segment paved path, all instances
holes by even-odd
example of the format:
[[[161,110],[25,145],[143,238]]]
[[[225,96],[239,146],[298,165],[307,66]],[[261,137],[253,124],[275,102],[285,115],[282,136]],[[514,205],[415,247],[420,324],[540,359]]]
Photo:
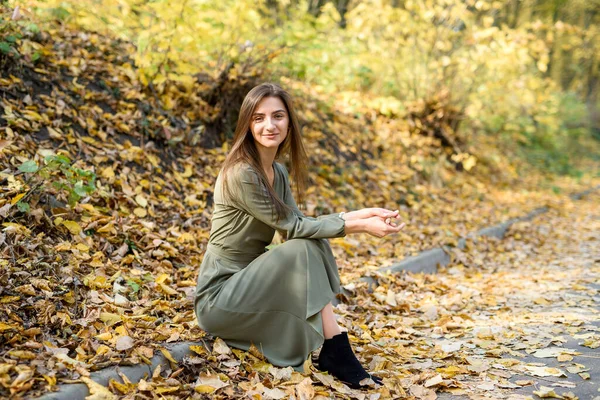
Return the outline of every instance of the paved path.
[[[490,251],[472,250],[459,255],[467,260],[484,260],[486,267],[480,278],[482,286],[495,301],[479,304],[474,318],[478,326],[473,329],[471,338],[461,338],[474,360],[480,355],[485,365],[474,364],[472,368],[481,368],[480,375],[457,376],[463,387],[452,389],[454,394],[438,389],[438,399],[508,399],[539,398],[535,393],[552,388],[559,398],[589,400],[600,400],[600,306],[600,205],[600,195],[592,194],[585,199],[567,204],[537,218],[532,224],[519,226],[497,248]],[[551,373],[563,376],[536,376]],[[489,285],[496,280],[497,285]]]

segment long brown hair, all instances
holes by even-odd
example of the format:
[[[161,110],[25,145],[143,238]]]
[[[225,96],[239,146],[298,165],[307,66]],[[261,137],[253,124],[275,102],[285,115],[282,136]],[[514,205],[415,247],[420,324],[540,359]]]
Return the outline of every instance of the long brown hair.
[[[308,159],[301,137],[300,126],[298,122],[291,95],[277,84],[271,83],[264,83],[255,87],[247,94],[242,103],[231,149],[224,162],[222,170],[223,193],[226,199],[231,200],[232,194],[227,179],[227,175],[231,168],[240,163],[247,163],[257,172],[260,182],[267,190],[268,196],[274,207],[275,215],[282,220],[290,209],[277,195],[269,183],[266,175],[261,165],[260,158],[253,136],[250,130],[251,118],[258,104],[266,97],[277,97],[284,103],[289,119],[289,131],[286,137],[277,149],[276,160],[284,155],[289,154],[292,178],[296,186],[296,199],[302,204],[304,189],[306,185],[307,171],[306,167]]]

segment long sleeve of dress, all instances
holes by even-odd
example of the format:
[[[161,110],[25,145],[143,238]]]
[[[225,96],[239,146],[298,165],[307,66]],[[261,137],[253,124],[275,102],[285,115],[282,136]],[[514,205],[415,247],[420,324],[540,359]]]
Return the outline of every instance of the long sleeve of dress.
[[[292,209],[295,214],[302,217],[313,220],[319,220],[331,218],[339,218],[339,213],[327,214],[321,215],[315,218],[305,216],[299,209],[296,203],[291,190],[291,186],[289,180],[289,175],[287,169],[281,164],[276,163],[275,165],[280,167],[284,177],[285,181],[285,191],[283,200],[286,205]]]
[[[277,230],[287,232],[287,239],[302,238],[310,238],[315,239],[340,237],[345,236],[345,222],[342,218],[330,216],[325,218],[316,219],[304,216],[298,208],[291,194],[287,173],[283,173],[286,187],[283,201],[292,209],[284,218],[278,220],[265,188],[260,182],[257,174],[250,166],[243,166],[238,169],[236,178],[239,179],[239,186],[240,206],[255,218]]]

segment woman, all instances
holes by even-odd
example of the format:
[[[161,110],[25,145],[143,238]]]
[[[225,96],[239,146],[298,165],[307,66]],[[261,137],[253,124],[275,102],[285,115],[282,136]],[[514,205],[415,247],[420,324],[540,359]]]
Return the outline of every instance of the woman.
[[[214,208],[209,242],[199,273],[195,301],[195,309],[200,327],[211,334],[223,338],[229,345],[246,350],[254,344],[273,365],[301,368],[310,353],[322,345],[317,367],[329,373],[354,388],[360,387],[360,381],[370,377],[356,358],[350,346],[346,332],[342,332],[336,321],[331,302],[340,287],[337,267],[327,239],[364,231],[380,238],[403,228],[388,221],[399,213],[379,208],[371,208],[313,218],[304,216],[299,210],[292,195],[287,170],[274,159],[289,153],[294,178],[300,196],[306,176],[307,157],[301,140],[299,127],[290,95],[276,84],[265,83],[253,88],[244,99],[240,112],[232,147],[217,178],[214,195]],[[287,241],[269,251],[264,250],[272,241],[276,229],[287,234]],[[381,379],[372,377],[379,384]]]

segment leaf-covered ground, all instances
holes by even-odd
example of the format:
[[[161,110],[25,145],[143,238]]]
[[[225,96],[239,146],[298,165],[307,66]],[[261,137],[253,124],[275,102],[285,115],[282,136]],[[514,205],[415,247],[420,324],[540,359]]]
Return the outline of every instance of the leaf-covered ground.
[[[0,216],[2,220],[0,244],[0,397],[35,395],[51,390],[58,383],[86,377],[91,371],[115,364],[137,364],[153,357],[165,342],[200,339],[205,335],[196,325],[191,298],[198,269],[208,237],[213,183],[227,147],[206,150],[193,142],[202,132],[189,121],[211,121],[223,105],[209,102],[214,84],[199,79],[189,87],[169,83],[151,90],[140,85],[128,55],[132,46],[94,34],[54,27],[40,33],[27,33],[14,44],[23,55],[19,60],[5,59],[0,77]],[[591,201],[564,204],[564,196],[546,190],[551,185],[564,192],[587,189],[598,180],[555,179],[532,173],[520,179],[517,168],[507,160],[485,160],[486,146],[477,153],[481,160],[470,173],[457,171],[438,140],[412,131],[402,119],[391,119],[364,105],[350,107],[347,97],[327,99],[303,85],[287,82],[298,98],[311,162],[312,183],[307,193],[307,214],[330,212],[369,206],[398,207],[407,226],[402,234],[382,240],[357,236],[332,241],[345,285],[402,257],[439,244],[455,244],[458,238],[481,227],[522,215],[538,206],[550,205],[552,233],[582,238],[588,228],[577,222],[591,213]],[[402,395],[431,396],[431,388],[454,387],[468,390],[466,381],[479,377],[483,385],[488,370],[469,369],[468,357],[476,357],[478,312],[491,318],[514,307],[501,292],[525,283],[521,266],[529,258],[542,255],[531,244],[557,243],[560,238],[522,225],[508,242],[473,245],[446,274],[432,276],[381,277],[383,284],[373,295],[349,285],[356,295],[338,308],[341,320],[353,335],[359,356],[386,380],[386,388],[378,392],[384,398]],[[198,357],[171,371],[163,371],[137,385],[112,386],[113,393],[183,397],[226,384],[218,393],[225,397],[255,392],[272,399],[288,392],[307,399],[312,393],[361,396],[318,374],[304,376],[270,368],[247,353],[231,354],[221,345],[213,355],[200,348]],[[66,155],[76,167],[95,172],[97,189],[70,208],[65,189],[52,185],[68,179],[56,171],[46,177],[21,166],[29,161],[42,168],[48,155]],[[476,341],[449,353],[438,342],[454,338]],[[551,279],[544,269],[553,261],[548,254],[531,267]],[[231,77],[228,88],[245,86]],[[568,284],[564,276],[557,284]]]
[[[157,370],[138,384],[111,382],[110,393],[127,398],[198,397],[211,392],[212,398],[240,398],[259,395],[263,398],[396,398],[405,396],[420,399],[436,399],[436,391],[469,396],[464,398],[528,398],[516,390],[522,387],[542,395],[553,390],[567,399],[578,398],[567,393],[584,380],[595,379],[587,374],[586,359],[574,361],[580,351],[561,347],[571,336],[588,349],[600,346],[598,303],[600,299],[600,217],[597,206],[600,194],[593,194],[580,201],[566,201],[530,222],[513,225],[504,241],[480,239],[469,243],[466,251],[455,251],[452,264],[436,275],[401,275],[379,276],[382,285],[371,294],[361,285],[348,286],[355,293],[349,302],[337,308],[341,324],[349,331],[358,357],[385,381],[385,387],[361,392],[351,390],[307,365],[307,374],[274,367],[261,360],[258,352],[248,353],[229,348],[219,340],[212,346],[192,348],[197,355],[167,370]],[[35,382],[38,389],[56,376],[80,373],[84,378],[94,361],[111,358],[128,359],[152,355],[152,346],[145,342],[142,325],[155,317],[135,313],[130,316],[103,313],[99,318],[109,325],[87,343],[95,345],[96,357],[81,363],[68,356],[67,348],[59,349],[47,342],[37,355],[35,349],[41,346],[35,335],[6,354],[2,365],[2,383],[16,394]],[[186,338],[192,338],[185,324],[172,322],[170,332],[163,328],[164,336],[183,331]],[[19,329],[14,322],[2,325],[3,333]],[[561,362],[559,368],[546,366],[548,356]],[[110,398],[108,388],[92,388]],[[529,354],[538,358],[534,364],[523,359]]]

